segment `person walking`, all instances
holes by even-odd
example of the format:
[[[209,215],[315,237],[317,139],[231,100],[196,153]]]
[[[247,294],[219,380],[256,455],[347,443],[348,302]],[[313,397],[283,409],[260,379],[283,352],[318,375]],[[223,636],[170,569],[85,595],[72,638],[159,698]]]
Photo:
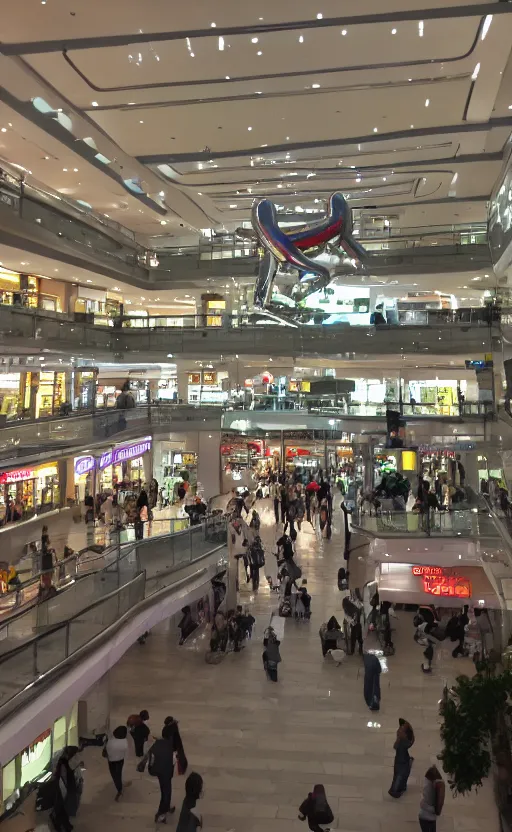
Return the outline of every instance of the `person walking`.
[[[127,722],[127,726],[134,741],[135,749],[135,753],[138,758],[142,758],[144,755],[144,746],[150,735],[150,730],[147,724],[149,717],[148,711],[144,709],[138,714],[129,715]]]
[[[149,775],[157,777],[160,788],[160,799],[157,811],[155,815],[155,822],[166,822],[167,814],[175,813],[175,807],[171,807],[172,791],[172,780],[174,772],[174,759],[176,736],[174,722],[164,725],[161,739],[157,739],[137,767],[137,771],[144,771],[147,762]]]
[[[202,817],[197,807],[197,804],[203,793],[203,779],[197,772],[191,772],[185,783],[185,795],[179,817],[176,832],[196,832],[196,830],[202,828]]]
[[[364,653],[363,657],[364,667],[364,696],[367,706],[373,711],[378,711],[380,708],[380,701],[381,697],[380,684],[381,665],[377,656],[372,653]]]
[[[439,771],[435,765],[426,770],[419,813],[419,821],[421,832],[436,832],[437,817],[441,814],[444,803],[445,795],[445,784]]]
[[[269,496],[273,503],[274,513],[276,526],[279,522],[279,518],[280,486],[273,478],[269,487]]]
[[[399,798],[406,791],[408,778],[411,770],[413,759],[409,754],[409,750],[414,743],[415,739],[413,729],[409,722],[403,719],[399,719],[399,724],[394,745],[395,755],[393,780],[390,788],[388,792],[393,798]]]
[[[121,798],[123,791],[122,775],[125,757],[128,749],[127,736],[127,726],[119,726],[114,731],[112,736],[107,742],[104,748],[104,755],[108,761],[108,765],[111,776],[117,791],[115,799],[117,801]]]
[[[313,790],[303,802],[299,808],[299,820],[303,821],[307,820],[309,828],[313,832],[325,832],[321,825],[333,823],[334,817],[332,811],[328,803],[324,786],[320,784],[314,786]]]

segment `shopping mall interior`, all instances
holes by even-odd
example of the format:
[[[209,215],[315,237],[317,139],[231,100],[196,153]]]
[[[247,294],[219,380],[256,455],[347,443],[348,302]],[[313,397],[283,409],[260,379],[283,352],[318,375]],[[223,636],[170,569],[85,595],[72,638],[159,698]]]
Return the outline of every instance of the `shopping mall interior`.
[[[28,0],[2,14],[0,121],[0,822],[5,832],[140,831],[165,823],[185,832],[298,832],[304,828],[345,832],[510,832],[512,816],[512,2],[417,0],[271,3],[208,2]]]

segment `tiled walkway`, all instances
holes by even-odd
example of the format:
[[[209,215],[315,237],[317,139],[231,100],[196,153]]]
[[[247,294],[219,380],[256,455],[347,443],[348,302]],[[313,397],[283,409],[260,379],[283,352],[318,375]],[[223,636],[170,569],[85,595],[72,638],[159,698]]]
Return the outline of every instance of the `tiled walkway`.
[[[350,657],[341,668],[322,658],[318,633],[320,624],[341,607],[335,577],[342,560],[342,537],[336,532],[328,543],[307,525],[299,535],[297,552],[312,598],[312,620],[308,623],[285,620],[278,684],[267,681],[261,664],[261,638],[277,600],[263,586],[255,598],[251,593],[244,596],[258,621],[253,640],[240,654],[229,654],[218,667],[205,664],[206,637],[199,637],[195,644],[177,647],[177,633],[169,627],[156,629],[144,647],[134,646],[111,674],[113,705],[111,725],[124,724],[128,714],[148,707],[151,727],[158,734],[165,716],[171,714],[178,719],[191,769],[201,773],[206,784],[202,809],[205,832],[305,832],[306,827],[297,820],[297,807],[315,783],[323,783],[336,818],[332,828],[352,832],[407,832],[419,829],[417,818],[422,776],[439,751],[438,704],[444,681],[472,668],[468,660],[453,660],[448,648],[439,652],[432,677],[421,673],[422,649],[414,643],[411,615],[400,612],[394,635],[396,655],[388,660],[389,672],[383,675],[381,712],[371,713],[364,703],[360,657]],[[86,749],[86,788],[75,830],[85,832],[101,827],[113,832],[140,832],[154,827],[153,816],[158,804],[158,786],[153,777],[136,773],[132,745],[125,769],[125,779],[132,781],[119,804],[114,802],[114,791],[105,762],[97,749]],[[448,791],[444,812],[438,823],[438,832],[493,832],[499,828],[489,783],[475,796],[453,799]],[[407,793],[397,802],[387,795],[392,777],[394,739],[399,716],[408,719],[415,729],[414,765]],[[275,530],[269,506],[260,502],[268,562],[273,565]],[[178,807],[183,795],[183,777],[174,777],[175,802]],[[175,815],[167,823],[174,828]]]

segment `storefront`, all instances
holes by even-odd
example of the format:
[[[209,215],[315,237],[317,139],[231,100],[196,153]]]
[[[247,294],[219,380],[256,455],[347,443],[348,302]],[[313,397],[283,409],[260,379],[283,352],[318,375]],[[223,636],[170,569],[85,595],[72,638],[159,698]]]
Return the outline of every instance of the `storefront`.
[[[35,413],[35,419],[47,416],[58,415],[61,404],[66,400],[65,372],[50,372],[40,371],[36,396]]]
[[[227,401],[229,395],[227,389],[224,389],[223,383],[223,379],[228,377],[228,372],[222,372],[218,373],[211,370],[204,370],[199,372],[192,372],[188,374],[188,402],[191,404],[222,404]]]
[[[464,603],[474,607],[500,610],[499,600],[483,569],[477,566],[446,567],[406,563],[380,563],[376,571],[380,601],[405,604],[432,605],[436,607],[460,608]]]
[[[73,467],[74,471],[74,499],[77,504],[82,504],[87,496],[95,496],[95,480],[96,458],[90,455],[75,458]]]
[[[41,734],[26,748],[2,767],[2,778],[0,794],[0,821],[3,814],[12,810],[22,798],[22,788],[28,784],[36,785],[49,779],[51,775],[52,761],[57,753],[61,751],[67,746],[78,746],[78,703],[76,703],[68,714],[56,720],[52,726]]]
[[[180,449],[167,448],[163,450],[161,463],[163,476],[161,489],[162,501],[164,505],[168,504],[172,505],[178,501],[177,490],[180,483],[184,482],[185,479],[188,484],[187,490],[191,489],[192,494],[196,493],[197,485],[197,472],[198,458],[196,452],[187,452]]]
[[[146,437],[136,443],[121,446],[105,451],[97,462],[97,482],[96,486],[98,493],[112,493],[117,492],[122,503],[127,492],[138,493],[148,478],[144,475],[144,459],[152,450],[152,437]]]
[[[0,373],[0,414],[8,420],[20,416],[24,405],[24,386],[26,373]]]
[[[175,402],[177,403],[178,399],[178,384],[176,376],[158,380],[157,395],[157,399],[162,401]]]
[[[21,519],[26,519],[37,511],[60,506],[60,492],[57,462],[48,462],[29,468],[17,469],[0,473],[0,505],[6,507],[11,500],[18,508],[16,513],[21,514]]]

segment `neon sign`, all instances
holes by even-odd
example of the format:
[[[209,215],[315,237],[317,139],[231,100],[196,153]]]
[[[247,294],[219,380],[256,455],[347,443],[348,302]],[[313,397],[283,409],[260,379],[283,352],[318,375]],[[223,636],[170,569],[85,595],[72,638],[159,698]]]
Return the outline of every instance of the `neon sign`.
[[[413,566],[412,571],[413,575],[423,578],[423,589],[425,593],[438,597],[462,599],[470,599],[472,592],[472,586],[470,580],[464,577],[452,574],[441,567],[423,566]]]
[[[14,483],[35,478],[36,475],[34,469],[20,469],[0,474],[0,483],[5,484]]]

